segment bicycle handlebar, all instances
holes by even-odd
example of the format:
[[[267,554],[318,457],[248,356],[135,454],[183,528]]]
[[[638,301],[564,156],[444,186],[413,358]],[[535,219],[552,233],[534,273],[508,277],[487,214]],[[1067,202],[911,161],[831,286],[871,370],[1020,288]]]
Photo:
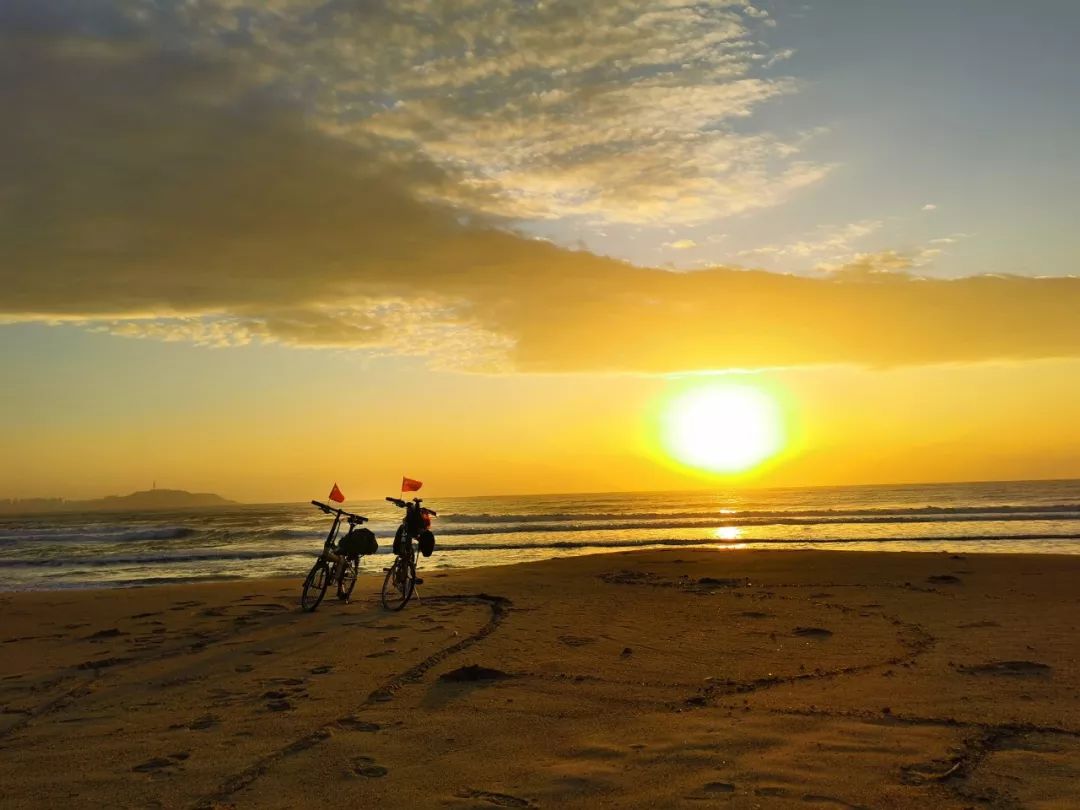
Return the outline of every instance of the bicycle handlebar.
[[[409,503],[401,499],[388,496],[384,499],[400,508],[405,508]],[[437,512],[434,510],[427,507],[420,507],[421,511],[425,512],[433,516],[437,516]],[[417,498],[414,501],[418,507],[422,499]]]
[[[334,513],[340,516],[347,516],[351,522],[368,522],[367,517],[354,514],[341,509],[338,509],[318,501],[312,499],[311,504],[319,508],[324,512],[328,514]]]

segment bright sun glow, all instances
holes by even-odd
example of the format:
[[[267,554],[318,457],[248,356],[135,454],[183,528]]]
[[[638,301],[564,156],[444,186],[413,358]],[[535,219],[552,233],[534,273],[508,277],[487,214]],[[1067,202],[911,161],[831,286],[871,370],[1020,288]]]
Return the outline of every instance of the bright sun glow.
[[[683,464],[717,473],[744,473],[781,451],[784,437],[782,413],[777,401],[763,390],[748,384],[723,382],[705,384],[679,395],[667,404],[663,414],[662,441],[668,453]]]

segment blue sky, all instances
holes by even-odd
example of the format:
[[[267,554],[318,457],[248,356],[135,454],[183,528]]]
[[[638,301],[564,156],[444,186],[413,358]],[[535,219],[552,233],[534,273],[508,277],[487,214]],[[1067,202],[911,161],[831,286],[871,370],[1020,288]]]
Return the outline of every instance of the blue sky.
[[[1080,127],[1080,104],[1076,103],[1080,57],[1074,41],[1080,22],[1080,7],[1070,2],[1007,3],[990,0],[915,2],[762,3],[778,24],[763,35],[777,52],[793,52],[772,71],[796,77],[799,91],[763,105],[743,126],[798,133],[820,130],[805,149],[815,160],[835,166],[828,176],[779,205],[691,228],[660,229],[642,233],[620,228],[601,238],[585,223],[570,231],[588,246],[615,255],[630,255],[636,262],[699,266],[703,263],[751,264],[790,272],[812,272],[815,255],[770,261],[768,255],[739,255],[756,247],[819,241],[855,222],[880,222],[874,231],[850,244],[862,251],[895,250],[912,255],[935,246],[942,251],[919,271],[945,277],[992,273],[1074,275],[1080,240],[1075,228],[1080,190],[1080,162],[1073,142]],[[699,247],[675,249],[663,244],[691,238]]]

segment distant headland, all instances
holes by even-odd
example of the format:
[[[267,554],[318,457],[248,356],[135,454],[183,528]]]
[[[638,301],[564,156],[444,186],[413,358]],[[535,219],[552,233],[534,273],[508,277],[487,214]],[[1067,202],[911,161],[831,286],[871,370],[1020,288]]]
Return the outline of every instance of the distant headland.
[[[59,498],[0,499],[0,514],[24,514],[45,512],[163,510],[234,505],[238,503],[211,493],[194,493],[181,490],[155,489],[139,491],[126,495],[112,495],[97,499],[85,500],[70,500]]]

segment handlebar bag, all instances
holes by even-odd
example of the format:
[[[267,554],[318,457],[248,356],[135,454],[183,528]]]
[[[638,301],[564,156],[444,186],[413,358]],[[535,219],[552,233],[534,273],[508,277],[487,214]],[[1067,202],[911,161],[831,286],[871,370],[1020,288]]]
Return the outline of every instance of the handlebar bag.
[[[340,552],[346,556],[355,556],[375,554],[379,548],[375,534],[369,529],[357,526],[352,528],[339,542]]]
[[[406,518],[406,524],[408,528],[410,536],[416,536],[425,529],[428,528],[426,524],[430,519],[418,509],[410,508]]]
[[[435,535],[429,530],[422,531],[418,538],[418,543],[421,554],[425,557],[430,557],[433,552],[435,545]]]

